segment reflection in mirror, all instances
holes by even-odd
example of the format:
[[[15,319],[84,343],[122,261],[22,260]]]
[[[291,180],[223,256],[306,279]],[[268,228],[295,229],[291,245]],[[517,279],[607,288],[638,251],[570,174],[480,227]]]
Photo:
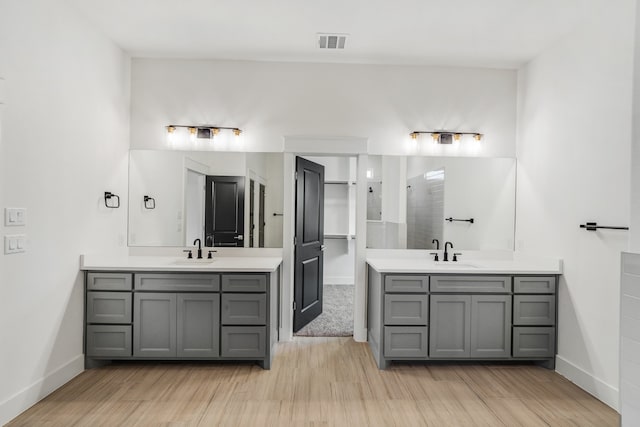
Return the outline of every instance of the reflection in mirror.
[[[382,182],[381,178],[382,170],[382,160],[381,156],[370,156],[366,173],[367,179],[367,220],[376,221],[380,221],[382,218]]]
[[[382,186],[381,221],[367,221],[367,248],[405,249],[435,249],[434,239],[439,240],[441,249],[444,241],[451,241],[456,249],[477,250],[514,250],[515,196],[515,177],[516,159],[500,158],[369,156],[373,170],[380,164]]]
[[[255,153],[131,150],[130,154],[129,197],[129,228],[128,241],[130,246],[192,246],[195,239],[201,239],[204,246],[282,247],[283,171],[283,153]],[[144,196],[155,198],[155,209],[145,207]]]

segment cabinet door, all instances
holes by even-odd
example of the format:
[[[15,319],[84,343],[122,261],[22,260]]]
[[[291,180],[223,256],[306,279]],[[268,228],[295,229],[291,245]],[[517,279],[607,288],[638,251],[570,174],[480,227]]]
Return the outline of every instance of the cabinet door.
[[[127,291],[132,289],[132,273],[116,273],[94,272],[87,273],[87,290]]]
[[[266,327],[262,326],[223,326],[221,329],[221,356],[232,358],[263,358],[266,354]]]
[[[430,351],[429,358],[464,358],[469,357],[470,353],[471,299],[470,295],[431,295],[430,310],[430,332],[429,347]]]
[[[384,298],[384,321],[385,325],[428,325],[428,295],[415,295],[393,294],[386,294]]]
[[[513,327],[513,357],[516,358],[520,357],[525,358],[547,358],[554,357],[555,353],[555,337],[556,339],[555,327]]]
[[[430,292],[457,293],[504,293],[511,292],[511,282],[512,280],[510,276],[476,276],[466,275],[462,276],[444,275],[439,276],[431,276]]]
[[[429,276],[423,275],[386,275],[384,279],[385,292],[408,293],[423,293],[428,292],[429,282]]]
[[[86,355],[89,357],[131,357],[131,325],[87,325],[86,334]]]
[[[514,295],[513,325],[535,325],[548,326],[555,325],[556,310],[555,306],[556,300],[556,295]]]
[[[427,351],[428,347],[427,342],[428,328],[425,326],[384,326],[384,356],[387,358],[413,358],[420,359],[427,358],[428,354]]]
[[[176,294],[168,293],[135,293],[134,298],[134,357],[176,357]]]
[[[87,302],[86,306],[88,323],[118,324],[131,323],[131,306],[132,296],[131,292],[87,292]]]
[[[263,274],[224,274],[222,277],[222,290],[226,292],[266,292],[267,282],[267,276]]]
[[[222,295],[221,303],[222,307],[221,318],[223,325],[266,325],[266,294],[244,294],[226,293]]]
[[[219,294],[177,294],[177,357],[204,357],[208,358],[217,357],[219,353],[219,306],[220,298]]]
[[[511,295],[473,295],[471,298],[471,342],[470,355],[474,358],[508,358],[511,354]]]

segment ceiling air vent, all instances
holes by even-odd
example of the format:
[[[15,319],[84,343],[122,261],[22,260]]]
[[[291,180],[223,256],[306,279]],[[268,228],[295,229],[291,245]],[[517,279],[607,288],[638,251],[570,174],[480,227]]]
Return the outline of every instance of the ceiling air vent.
[[[320,49],[331,49],[329,50],[338,49],[344,49],[346,40],[348,34],[336,34],[318,33],[318,45]]]

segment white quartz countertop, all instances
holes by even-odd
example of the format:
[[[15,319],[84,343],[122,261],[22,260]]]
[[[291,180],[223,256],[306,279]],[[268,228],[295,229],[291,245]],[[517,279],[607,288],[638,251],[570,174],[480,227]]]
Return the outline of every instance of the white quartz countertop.
[[[152,256],[122,256],[82,255],[80,269],[85,270],[108,271],[146,271],[197,272],[274,272],[282,262],[282,257],[252,256],[243,256],[239,257],[229,256],[216,257],[211,260],[189,260],[184,257]]]
[[[443,274],[552,274],[562,274],[562,261],[554,258],[518,257],[507,259],[466,259],[455,262],[450,261],[446,262],[440,261],[435,263],[428,255],[422,258],[410,257],[404,257],[367,257],[367,263],[378,272],[383,273],[420,273]]]

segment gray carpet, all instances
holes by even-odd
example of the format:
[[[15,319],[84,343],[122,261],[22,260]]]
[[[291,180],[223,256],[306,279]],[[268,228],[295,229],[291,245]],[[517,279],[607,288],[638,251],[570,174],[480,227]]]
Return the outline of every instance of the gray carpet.
[[[353,335],[353,285],[323,285],[323,313],[293,335],[300,336],[323,337],[340,337]]]

